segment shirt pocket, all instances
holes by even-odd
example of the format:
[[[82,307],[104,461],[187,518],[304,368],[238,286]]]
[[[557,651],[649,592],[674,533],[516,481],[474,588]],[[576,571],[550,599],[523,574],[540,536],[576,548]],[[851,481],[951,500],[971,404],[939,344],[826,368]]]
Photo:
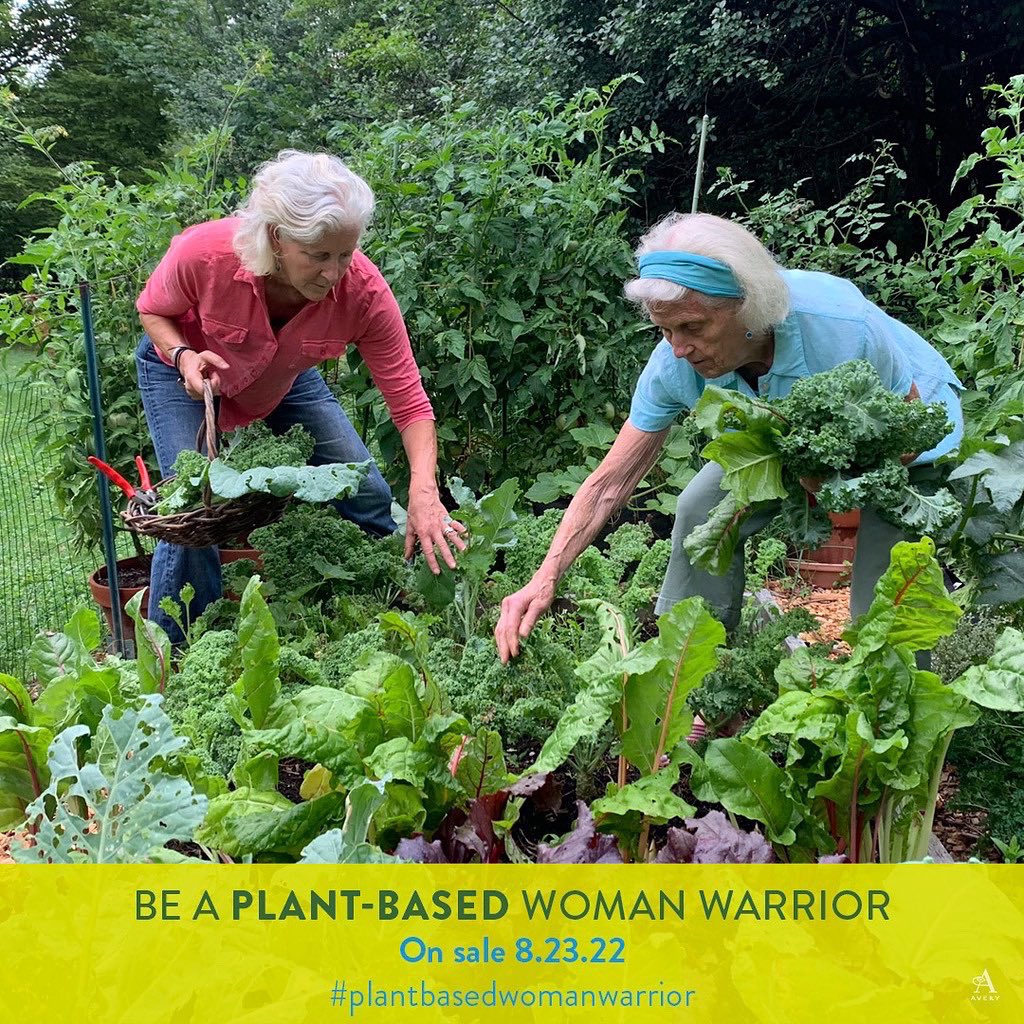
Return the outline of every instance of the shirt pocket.
[[[326,360],[339,358],[345,353],[348,342],[331,339],[325,340],[305,340],[301,342],[301,349],[303,360],[311,365],[316,365]]]
[[[230,324],[207,317],[203,317],[201,321],[202,333],[209,343],[234,346],[242,344],[246,339],[248,332],[248,328]]]

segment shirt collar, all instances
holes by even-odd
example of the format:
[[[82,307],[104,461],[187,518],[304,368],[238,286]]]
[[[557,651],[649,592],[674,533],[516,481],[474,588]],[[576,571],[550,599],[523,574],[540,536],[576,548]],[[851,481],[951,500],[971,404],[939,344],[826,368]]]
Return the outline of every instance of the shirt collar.
[[[233,280],[251,284],[256,291],[260,291],[260,283],[256,275],[240,264],[233,276]]]

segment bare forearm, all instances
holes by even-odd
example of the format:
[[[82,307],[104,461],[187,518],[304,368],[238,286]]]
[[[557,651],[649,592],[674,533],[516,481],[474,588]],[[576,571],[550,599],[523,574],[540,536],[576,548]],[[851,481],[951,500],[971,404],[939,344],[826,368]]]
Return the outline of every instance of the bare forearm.
[[[586,480],[568,507],[547,554],[536,575],[555,585],[575,560],[593,541],[610,517],[628,501],[640,480],[655,461],[662,448],[667,432],[649,433],[641,432],[627,424],[603,462]]]
[[[173,349],[187,344],[181,331],[172,319],[152,314],[141,313],[140,318],[143,328],[159,352],[169,361],[173,358]]]
[[[419,420],[406,427],[401,436],[410,467],[410,488],[427,487],[435,491],[437,487],[436,474],[438,452],[435,425],[432,420]]]

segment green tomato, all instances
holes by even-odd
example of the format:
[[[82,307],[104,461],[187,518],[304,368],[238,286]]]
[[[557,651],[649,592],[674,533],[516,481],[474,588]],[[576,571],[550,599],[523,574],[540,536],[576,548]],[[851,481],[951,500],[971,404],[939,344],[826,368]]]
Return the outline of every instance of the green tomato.
[[[614,405],[610,402],[606,402],[603,407],[603,415],[607,422],[612,422],[616,416],[616,410]]]

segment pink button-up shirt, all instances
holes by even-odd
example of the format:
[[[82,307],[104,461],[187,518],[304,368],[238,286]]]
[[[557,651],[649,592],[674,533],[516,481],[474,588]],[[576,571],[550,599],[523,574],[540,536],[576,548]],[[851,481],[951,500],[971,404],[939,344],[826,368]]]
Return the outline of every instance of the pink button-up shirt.
[[[434,418],[396,300],[376,266],[358,250],[346,272],[325,298],[307,304],[275,334],[270,323],[265,300],[264,279],[242,268],[231,242],[239,220],[229,217],[192,226],[173,239],[165,255],[148,280],[135,305],[139,312],[173,319],[191,348],[218,353],[230,366],[221,372],[220,427],[226,431],[266,417],[285,397],[299,373],[325,360],[342,356],[349,344],[356,345],[400,432],[416,421]]]

